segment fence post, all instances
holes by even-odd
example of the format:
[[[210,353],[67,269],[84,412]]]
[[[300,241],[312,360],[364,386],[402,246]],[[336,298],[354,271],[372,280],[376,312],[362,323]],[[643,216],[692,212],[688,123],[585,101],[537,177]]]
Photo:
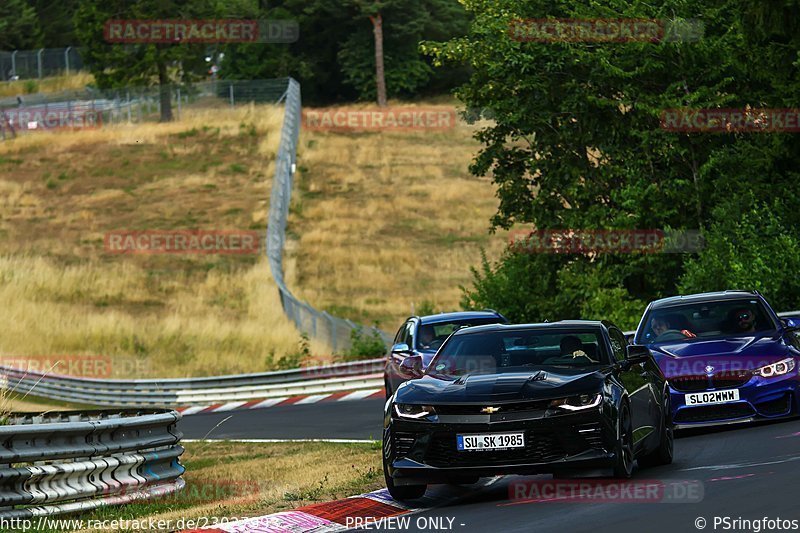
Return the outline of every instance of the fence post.
[[[16,55],[18,51],[19,50],[14,50],[11,55],[11,62],[12,68],[11,67],[12,77],[13,80],[13,77],[17,76],[16,67]]]
[[[43,75],[42,54],[44,50],[44,47],[37,52],[37,56],[38,78],[42,79]]]
[[[67,76],[69,76],[70,72],[69,59],[69,53],[72,48],[73,47],[69,46],[65,49],[64,55],[65,61],[65,71]]]
[[[129,89],[127,92],[126,90],[126,103],[128,119],[128,123],[130,124],[132,120],[131,113],[132,113],[131,108],[130,93]]]
[[[230,104],[232,108],[235,106],[234,95],[234,91],[233,82],[231,81],[229,86],[229,90]]]
[[[181,92],[179,87],[176,89],[177,93],[177,117],[179,121],[181,118]]]

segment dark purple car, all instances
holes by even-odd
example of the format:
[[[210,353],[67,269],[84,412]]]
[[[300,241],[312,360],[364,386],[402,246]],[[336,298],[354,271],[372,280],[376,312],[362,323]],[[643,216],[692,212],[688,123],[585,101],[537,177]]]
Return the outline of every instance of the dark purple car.
[[[419,377],[439,348],[451,333],[463,327],[491,324],[504,324],[508,322],[505,317],[493,310],[454,312],[423,316],[413,316],[408,318],[398,331],[387,359],[384,375],[386,397],[390,398],[399,385],[414,377]]]
[[[797,371],[800,358],[800,341],[797,336],[798,319],[781,319],[758,292],[726,291],[665,298],[649,304],[637,329],[634,342],[649,347],[670,384],[673,421],[677,427],[715,425],[792,416],[800,413],[800,378]]]

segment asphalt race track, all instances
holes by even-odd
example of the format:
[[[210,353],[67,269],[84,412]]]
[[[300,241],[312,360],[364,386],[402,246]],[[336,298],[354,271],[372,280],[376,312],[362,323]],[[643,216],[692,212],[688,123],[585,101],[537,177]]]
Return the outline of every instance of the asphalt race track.
[[[581,502],[565,503],[513,501],[509,499],[509,484],[522,479],[547,481],[550,476],[500,478],[468,487],[433,486],[427,494],[449,500],[446,504],[422,510],[410,516],[410,530],[417,530],[436,523],[427,520],[438,517],[443,528],[429,530],[520,532],[599,532],[699,531],[695,521],[705,520],[704,531],[747,531],[770,530],[763,523],[737,528],[733,521],[727,529],[720,522],[714,527],[714,518],[800,520],[800,419],[680,433],[675,445],[675,461],[671,466],[635,471],[634,480],[698,481],[702,490],[700,502],[691,503],[593,503]],[[232,417],[211,432],[208,438],[380,438],[382,400],[358,401],[190,416],[180,422],[186,438],[201,438],[221,420]]]
[[[329,402],[305,405],[290,405],[279,407],[192,415],[182,418],[179,428],[184,432],[184,438],[191,439],[207,438],[212,439],[368,439],[381,440],[384,400],[379,398],[344,402]]]

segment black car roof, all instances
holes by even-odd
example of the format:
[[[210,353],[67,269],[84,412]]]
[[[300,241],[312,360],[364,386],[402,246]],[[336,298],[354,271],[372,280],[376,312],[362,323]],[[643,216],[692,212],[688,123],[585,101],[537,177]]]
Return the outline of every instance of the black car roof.
[[[725,291],[702,293],[689,295],[675,296],[656,300],[651,303],[651,310],[682,304],[700,303],[708,301],[735,300],[746,298],[752,299],[761,297],[758,293],[739,290],[729,290]]]
[[[491,331],[508,331],[532,329],[562,329],[571,327],[584,329],[591,328],[596,328],[601,329],[607,326],[603,321],[583,320],[563,320],[563,321],[539,323],[513,324],[493,324],[474,326],[458,330],[453,334],[458,335],[476,333]]]

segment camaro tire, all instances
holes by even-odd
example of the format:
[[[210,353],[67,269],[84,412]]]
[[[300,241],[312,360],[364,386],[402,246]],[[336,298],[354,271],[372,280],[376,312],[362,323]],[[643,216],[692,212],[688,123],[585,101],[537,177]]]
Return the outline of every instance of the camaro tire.
[[[613,477],[620,478],[626,479],[632,477],[634,459],[632,421],[630,413],[630,409],[627,403],[623,403],[620,409],[619,418],[619,431],[620,435],[615,448],[615,463],[613,469]]]
[[[412,500],[421,498],[425,493],[427,489],[427,485],[395,485],[393,480],[389,474],[386,463],[386,459],[384,457],[383,466],[384,474],[386,486],[390,495],[396,500],[399,501]]]

